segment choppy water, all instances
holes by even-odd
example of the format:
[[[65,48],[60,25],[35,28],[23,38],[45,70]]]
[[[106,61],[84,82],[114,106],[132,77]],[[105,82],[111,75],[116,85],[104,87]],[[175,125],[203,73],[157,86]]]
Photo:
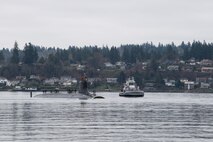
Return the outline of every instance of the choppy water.
[[[106,98],[103,100],[83,100],[85,101],[74,99],[49,99],[29,98],[29,93],[22,93],[0,92],[0,141],[3,142],[11,141],[30,142],[45,142],[49,141],[54,142],[67,141],[90,142],[88,141],[105,142],[118,142],[123,141],[130,142],[173,142],[209,142],[213,141],[213,94],[200,94],[156,93],[145,93],[145,98],[122,98],[118,96],[118,93],[98,93]]]

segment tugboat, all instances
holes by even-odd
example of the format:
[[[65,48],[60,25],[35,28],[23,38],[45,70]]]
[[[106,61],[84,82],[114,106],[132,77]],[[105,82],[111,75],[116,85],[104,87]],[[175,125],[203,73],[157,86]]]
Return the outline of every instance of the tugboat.
[[[139,89],[139,88],[136,83],[133,77],[132,78],[128,78],[128,79],[124,85],[124,86],[119,94],[119,96],[124,97],[144,97],[144,91]]]

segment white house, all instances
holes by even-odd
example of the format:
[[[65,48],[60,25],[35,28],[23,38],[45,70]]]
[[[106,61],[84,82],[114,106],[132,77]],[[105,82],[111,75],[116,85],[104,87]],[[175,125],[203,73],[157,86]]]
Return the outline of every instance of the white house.
[[[116,66],[118,66],[121,70],[125,70],[126,66],[125,62],[116,62]]]
[[[194,89],[195,83],[196,82],[190,81],[186,81],[188,82],[184,82],[185,87],[187,90],[191,90]]]
[[[11,86],[11,85],[10,81],[3,77],[0,77],[0,84],[5,84],[7,86]]]
[[[175,87],[175,85],[176,81],[174,80],[172,80],[164,79],[165,85],[169,87]]]
[[[117,67],[109,62],[105,62],[107,63],[104,63],[105,67],[109,68],[113,68]]]
[[[71,86],[72,84],[72,82],[70,81],[66,81],[62,83],[64,87],[65,86]]]
[[[179,70],[179,66],[177,65],[171,65],[166,68],[170,71],[178,71]]]
[[[54,77],[44,80],[45,85],[46,84],[53,85],[57,82],[59,82],[59,79],[55,77]]]
[[[117,78],[106,78],[107,82],[108,83],[112,83],[113,84],[117,83]]]
[[[85,65],[81,65],[79,64],[76,69],[79,70],[85,70],[86,65],[85,67]]]
[[[60,81],[60,83],[64,85],[65,86],[69,86],[77,84],[77,79],[69,77],[62,77]]]

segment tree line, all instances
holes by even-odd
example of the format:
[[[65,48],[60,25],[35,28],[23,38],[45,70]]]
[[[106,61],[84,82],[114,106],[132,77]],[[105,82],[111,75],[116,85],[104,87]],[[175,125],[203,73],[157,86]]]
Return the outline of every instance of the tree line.
[[[107,62],[114,64],[119,61],[132,65],[139,62],[150,61],[153,66],[152,68],[155,72],[156,64],[159,64],[164,61],[181,60],[187,60],[193,58],[197,60],[208,59],[213,60],[213,43],[209,43],[197,41],[195,41],[191,43],[190,42],[186,43],[183,42],[179,45],[175,45],[174,43],[163,45],[165,44],[161,44],[155,45],[151,43],[146,43],[138,45],[132,44],[126,45],[122,45],[118,47],[112,46],[114,47],[102,46],[104,47],[92,46],[85,46],[83,47],[71,46],[67,49],[63,49],[59,48],[51,47],[50,48],[38,46],[31,43],[26,43],[22,51],[19,47],[17,42],[14,43],[14,47],[12,49],[4,48],[0,51],[0,75],[9,78],[14,78],[15,76],[22,75],[27,76],[32,74],[39,75],[45,77],[49,77],[67,75],[71,75],[75,74],[75,73],[70,66],[72,64],[82,64],[87,66],[89,71],[91,71],[94,76],[97,74],[96,70],[104,68],[104,63]]]

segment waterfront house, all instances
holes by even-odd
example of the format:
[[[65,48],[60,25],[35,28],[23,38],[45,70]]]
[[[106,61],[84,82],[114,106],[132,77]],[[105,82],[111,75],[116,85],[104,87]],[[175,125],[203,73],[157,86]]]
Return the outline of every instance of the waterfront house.
[[[10,81],[3,77],[0,77],[0,86],[11,86],[11,85]]]
[[[177,81],[173,80],[164,79],[165,85],[169,87],[175,87],[176,82]]]
[[[61,83],[66,82],[71,82],[72,78],[71,76],[62,76],[61,75],[60,80]]]
[[[72,85],[72,82],[70,81],[66,81],[62,83],[62,85],[67,87]]]
[[[96,82],[101,82],[103,80],[100,78],[88,78],[88,82],[91,84],[92,84]]]
[[[187,81],[183,83],[185,84],[184,85],[185,89],[190,90],[194,89],[195,85],[195,82],[191,81]]]
[[[208,80],[208,78],[206,77],[197,77],[196,79],[196,83],[206,83]]]
[[[58,83],[59,81],[59,79],[55,77],[51,77],[53,78],[46,79],[44,80],[44,84],[53,85]]]
[[[63,86],[67,86],[76,85],[77,84],[77,80],[76,79],[71,77],[72,76],[62,76],[59,81],[61,85],[62,84]]]
[[[175,87],[175,85],[176,81],[172,79],[165,78],[164,80],[163,78],[165,85],[166,86],[171,87]]]
[[[210,88],[210,84],[208,83],[201,82],[200,87],[200,88],[205,89],[206,89]]]

